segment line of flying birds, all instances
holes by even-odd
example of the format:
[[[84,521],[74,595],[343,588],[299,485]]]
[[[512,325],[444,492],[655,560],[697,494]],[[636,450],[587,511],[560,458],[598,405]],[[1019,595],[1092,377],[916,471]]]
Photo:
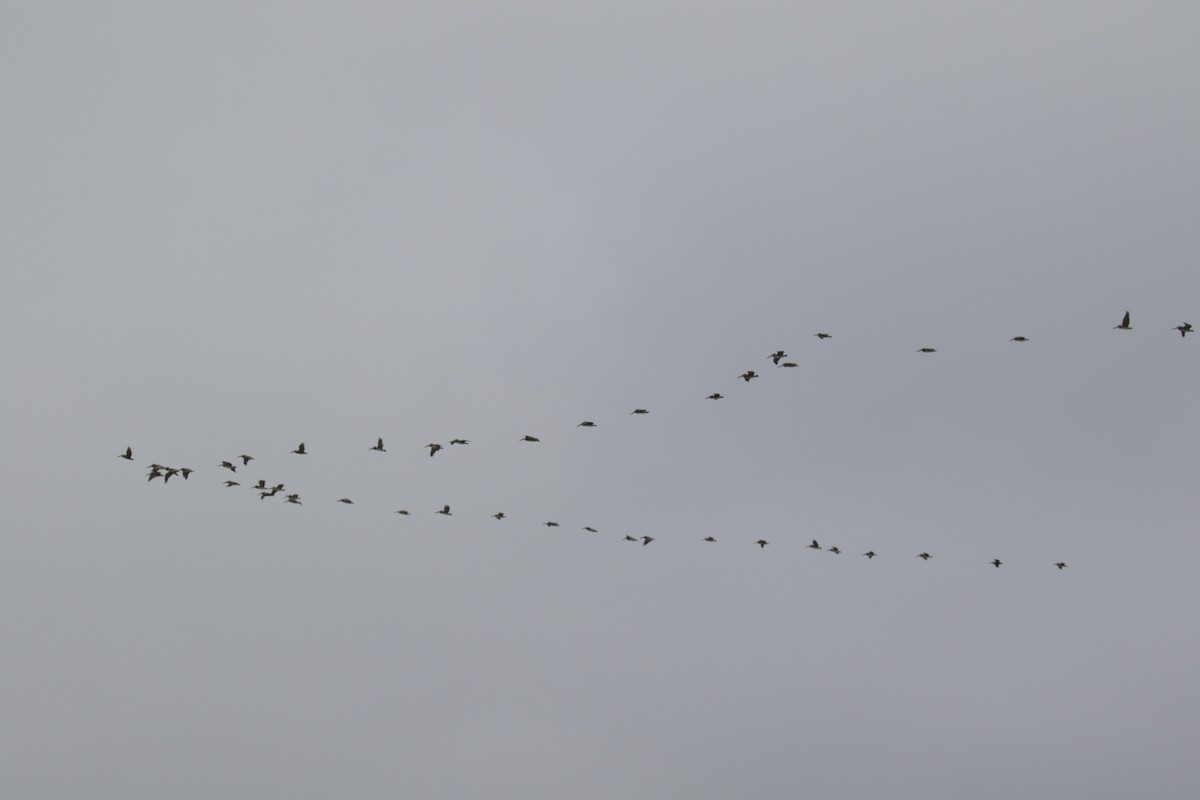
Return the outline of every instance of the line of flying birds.
[[[147,474],[147,482],[160,478],[165,486],[173,476],[179,476],[185,480],[196,470],[188,467],[173,467],[152,463]],[[260,500],[273,497],[284,491],[284,483],[268,485],[264,478],[249,488],[259,492]],[[243,453],[232,460],[221,461],[217,466],[236,474],[238,466],[246,467],[256,458]],[[782,368],[796,368],[798,363],[784,360],[790,357],[781,349],[766,356],[776,366]],[[824,550],[836,556],[844,553],[837,545],[823,548],[815,538],[806,548],[816,550]],[[648,535],[637,537],[625,534],[623,540],[648,545],[656,538]],[[1192,324],[1184,322],[1171,329],[1179,331],[1182,338],[1194,332]],[[1113,329],[1132,330],[1130,313],[1126,311],[1120,324]],[[424,446],[432,457],[445,448],[441,443],[431,443]],[[755,370],[748,370],[737,377],[748,382],[760,376]],[[285,494],[285,503],[302,505],[300,494]],[[470,441],[462,437],[449,440],[449,445],[469,446]],[[382,437],[368,451],[387,452]],[[302,442],[290,453],[298,455],[307,455],[306,443]],[[532,443],[541,442],[538,437],[527,434],[517,441]],[[134,459],[132,447],[128,447],[119,457],[130,461]],[[576,427],[597,428],[597,423],[591,420],[583,420]],[[447,504],[434,513],[451,516],[451,507]],[[629,415],[645,415],[651,413],[645,408],[635,408]],[[928,552],[921,552],[913,557],[928,561],[934,557]],[[241,486],[240,482],[228,478],[223,484],[229,488]],[[771,543],[766,539],[759,539],[753,543],[763,549]],[[833,338],[828,332],[819,332],[813,335],[822,340]],[[869,550],[861,555],[869,560],[878,556],[875,551]],[[987,562],[998,569],[1005,563],[997,558]],[[1017,335],[1009,340],[1016,342],[1028,342],[1028,337]],[[719,393],[706,395],[706,399],[719,400],[725,397]],[[935,348],[923,347],[916,351],[922,353],[936,353]],[[335,502],[350,505],[355,503],[350,498],[344,497]],[[1059,561],[1053,564],[1060,571],[1068,566],[1067,562]],[[490,515],[497,520],[507,519],[503,511]],[[547,521],[541,524],[547,527],[560,527],[557,521]],[[713,544],[718,540],[712,536],[705,536],[702,541]],[[597,534],[597,529],[585,525],[582,530]],[[406,516],[411,513],[405,508],[393,513]]]

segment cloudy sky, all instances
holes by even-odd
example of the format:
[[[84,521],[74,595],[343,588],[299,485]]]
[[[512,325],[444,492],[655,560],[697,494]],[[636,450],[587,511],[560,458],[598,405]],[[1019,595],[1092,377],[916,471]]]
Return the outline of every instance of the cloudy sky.
[[[0,341],[3,504],[0,508],[0,790],[16,798],[634,797],[1191,798],[1200,790],[1196,460],[1199,341],[1171,329],[1200,317],[1200,61],[1195,3],[476,2],[12,2],[0,10]],[[146,481],[150,462],[195,469],[189,480]],[[259,478],[301,494],[301,507],[250,490]],[[233,475],[217,465],[244,452],[257,459]],[[782,347],[798,368],[775,368],[765,356]],[[425,444],[467,438],[430,458]]]

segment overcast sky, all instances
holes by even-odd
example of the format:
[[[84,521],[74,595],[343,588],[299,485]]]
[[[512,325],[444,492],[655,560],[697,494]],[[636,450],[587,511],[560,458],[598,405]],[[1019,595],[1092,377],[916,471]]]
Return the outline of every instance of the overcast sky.
[[[0,425],[6,502],[0,506],[0,795],[17,798],[903,798],[1194,798],[1200,789],[1197,467],[1200,340],[1171,329],[1200,317],[1200,56],[1195,3],[475,2],[9,2],[0,11]],[[189,480],[146,481],[150,462],[195,469]],[[301,494],[300,507],[249,489],[259,478]],[[245,452],[257,459],[233,474],[217,466]],[[797,368],[775,368],[766,355],[782,347]]]

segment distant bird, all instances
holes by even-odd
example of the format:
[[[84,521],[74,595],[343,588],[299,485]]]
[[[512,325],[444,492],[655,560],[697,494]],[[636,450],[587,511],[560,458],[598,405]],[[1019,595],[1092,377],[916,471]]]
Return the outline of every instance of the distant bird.
[[[926,561],[933,557],[928,553],[923,552],[914,557],[920,558]]]
[[[710,536],[703,538],[703,541],[708,542],[715,542],[717,541],[714,537]]]
[[[184,467],[179,470],[179,474],[183,477],[184,480],[187,480],[190,474],[196,470],[190,468]]]
[[[810,549],[814,549],[818,550],[822,549],[817,540],[813,539],[811,544],[807,546]]]
[[[627,541],[635,542],[639,541],[638,539],[630,535],[625,535],[624,540]]]
[[[1019,342],[1027,342],[1028,338],[1024,336],[1015,336],[1010,339],[1010,341]]]
[[[236,466],[228,461],[223,461],[219,464],[219,468],[220,467],[226,468],[233,472],[236,472]]]
[[[818,338],[824,340],[824,339],[831,338],[830,334],[822,332],[819,332],[813,335]]]
[[[337,502],[345,504],[354,504],[352,500],[344,497],[344,498],[339,499]]]
[[[650,412],[646,409],[642,408],[638,408],[629,413],[632,415],[644,415]]]
[[[401,509],[394,512],[394,513],[402,515],[409,515],[409,511],[405,509]]]
[[[559,523],[552,521],[548,521],[542,524],[547,527],[558,527]]]
[[[540,442],[539,438],[530,435],[526,435],[519,441],[532,442]]]
[[[169,482],[169,478],[175,475],[179,474],[179,470],[175,468],[168,468],[165,473],[163,477],[164,483]]]
[[[828,548],[827,552],[837,555],[842,553],[839,547],[834,546],[829,548]]]
[[[305,443],[301,442],[298,447],[298,448],[290,452],[295,454],[299,454],[303,455],[307,453],[306,452]]]
[[[998,568],[1004,563],[998,559],[994,559],[990,562],[994,567]]]
[[[260,500],[263,499],[274,496],[277,493],[273,490],[271,491],[264,491],[260,492]]]
[[[148,482],[154,479],[163,477],[163,473],[161,469],[151,469],[148,474],[147,481]]]
[[[430,457],[443,448],[442,444],[436,443],[431,443],[425,446],[430,449]]]
[[[265,483],[265,479],[260,479],[256,485],[252,487],[253,489],[262,490],[268,489]]]
[[[435,513],[446,515],[448,516],[451,515],[450,506],[446,505],[441,509]]]
[[[250,461],[255,460],[253,456],[243,454],[238,456],[243,462],[243,466],[248,466]]]
[[[224,481],[224,486],[229,487],[240,486],[240,483],[232,480],[228,480]]]
[[[656,539],[653,537],[647,535],[642,537],[643,547],[647,545]]]
[[[924,347],[918,350],[917,352],[922,353],[931,353],[938,352],[934,348]]]
[[[272,487],[272,492],[281,492],[284,488],[284,484],[280,483]]]
[[[781,364],[778,364],[778,367],[785,368],[794,368],[798,367],[798,364],[794,362],[785,362]]]
[[[706,399],[719,400],[725,397],[719,393],[714,393],[706,397]]]
[[[1131,322],[1130,312],[1126,311],[1120,325],[1114,327],[1114,329],[1131,330],[1130,322]]]
[[[1066,562],[1056,562],[1055,566],[1060,570],[1064,569],[1068,566]]]
[[[598,533],[597,529],[594,528],[589,526],[584,526],[583,530],[593,533]]]
[[[576,427],[596,427],[596,423],[594,421],[586,420],[579,423]]]
[[[788,357],[784,350],[781,349],[767,356],[767,358],[772,359],[775,365],[779,365],[780,361],[784,358]]]
[[[458,438],[450,440],[449,444],[454,445],[469,445],[469,441],[461,438]]]
[[[373,451],[386,452],[382,438],[378,438],[375,446],[369,449]]]
[[[876,555],[877,554],[873,551],[868,551],[863,554],[863,555],[869,559],[873,559]]]
[[[770,543],[764,539],[761,539],[754,542],[760,546],[760,548],[764,548]]]
[[[506,514],[503,512],[498,512],[492,516],[498,520],[502,520],[506,518]]]
[[[133,461],[133,455],[131,447],[127,447],[125,453],[118,456],[120,458]]]
[[[1174,327],[1173,329],[1177,330],[1181,333],[1181,337],[1186,338],[1186,334],[1193,332],[1193,326],[1189,323],[1185,322],[1180,325]]]
[[[757,373],[753,370],[749,370],[739,376],[747,382],[748,382],[754,378],[759,377]]]
[[[292,504],[302,504],[299,498],[300,498],[299,494],[288,494],[286,498],[285,502]]]

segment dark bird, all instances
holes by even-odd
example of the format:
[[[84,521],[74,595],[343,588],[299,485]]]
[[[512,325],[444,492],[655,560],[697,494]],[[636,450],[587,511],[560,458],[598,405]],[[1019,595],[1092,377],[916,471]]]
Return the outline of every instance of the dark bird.
[[[281,483],[272,487],[272,492],[278,492],[283,490],[284,489],[284,485],[285,484]]]
[[[229,487],[240,486],[240,483],[232,480],[228,480],[224,481],[224,486]]]
[[[169,478],[175,475],[179,474],[179,470],[175,468],[168,468],[165,472],[163,477],[164,483],[169,482]]]
[[[117,457],[133,461],[133,456],[131,447],[127,447],[126,451],[122,454]]]
[[[597,529],[594,528],[589,526],[584,526],[583,530],[593,533],[598,533]]]
[[[248,466],[250,461],[255,460],[253,456],[243,454],[238,457],[243,460],[243,466]]]
[[[1174,327],[1173,329],[1177,330],[1181,333],[1181,337],[1186,338],[1186,334],[1193,332],[1193,326],[1189,323],[1185,322],[1180,325]]]
[[[1123,317],[1121,325],[1115,326],[1114,325],[1114,329],[1131,330],[1130,322],[1131,322],[1130,312],[1126,311]]]
[[[286,498],[285,502],[292,504],[300,504],[302,505],[299,494],[288,494]]]
[[[926,561],[933,557],[928,553],[923,552],[914,557],[920,558]]]
[[[717,541],[714,537],[710,536],[703,538],[703,541],[708,542],[715,542]]]
[[[297,448],[291,452],[295,454],[299,454],[303,455],[307,453],[306,452],[305,443],[301,442]]]
[[[461,438],[458,438],[450,440],[449,444],[454,445],[469,445],[469,441]]]
[[[653,537],[647,535],[642,537],[643,546],[647,545],[656,539]]]
[[[640,541],[638,539],[630,535],[626,535],[624,538],[625,541],[629,541],[634,542]]]
[[[917,352],[922,353],[931,353],[938,352],[934,348],[924,347],[918,350]]]
[[[863,555],[869,559],[873,559],[876,555],[877,554],[873,551],[868,551],[863,554]]]
[[[540,442],[539,438],[530,435],[526,435],[519,441],[532,442]]]
[[[807,546],[810,549],[814,549],[818,550],[822,549],[817,540],[813,539],[811,544]]]
[[[437,513],[449,516],[451,513],[449,505],[445,505],[442,509],[436,512]]]
[[[835,546],[828,548],[827,552],[834,554],[842,554],[840,548]]]
[[[502,520],[502,519],[506,518],[506,516],[504,512],[499,512],[495,514],[494,513],[493,517],[498,520]]]
[[[277,493],[274,489],[270,491],[264,491],[260,492],[260,500],[265,498],[272,497]]]
[[[161,469],[152,469],[148,474],[147,480],[148,482],[154,479],[163,477],[163,473]]]
[[[1010,341],[1019,342],[1024,342],[1028,341],[1028,338],[1024,336],[1016,336],[1012,337]]]
[[[183,477],[184,480],[187,480],[189,475],[195,470],[185,467],[179,470],[179,474]]]
[[[747,382],[748,382],[754,378],[759,377],[756,372],[752,370],[747,371],[739,376]]]
[[[760,548],[764,548],[770,543],[764,539],[761,539],[754,542],[760,546]]]
[[[650,413],[647,409],[642,408],[638,408],[629,413],[632,415],[642,415]]]
[[[430,457],[434,456],[439,450],[444,449],[442,445],[438,443],[431,443],[425,446],[430,449]]]
[[[596,423],[593,421],[586,420],[579,423],[576,427],[596,427]]]
[[[824,339],[831,338],[830,334],[822,332],[819,332],[813,335],[818,338],[824,340]]]
[[[251,488],[259,490],[266,490],[267,488],[265,483],[265,479],[260,479],[256,485]]]
[[[369,449],[373,451],[386,452],[382,438],[378,438],[375,446]]]
[[[1068,566],[1066,562],[1056,562],[1055,566],[1060,570],[1064,569]]]
[[[548,521],[542,524],[547,527],[558,527],[559,523],[552,521]]]
[[[352,500],[344,497],[344,498],[339,499],[337,502],[345,504],[353,504]]]
[[[228,461],[224,461],[219,464],[219,467],[227,468],[231,471],[236,472],[236,466]]]
[[[772,359],[775,365],[779,365],[780,361],[784,358],[788,357],[784,350],[781,349],[767,356],[767,358]]]
[[[714,393],[706,397],[706,399],[719,400],[725,397],[719,393]]]
[[[998,568],[1004,563],[998,559],[994,559],[990,562],[994,567]]]
[[[405,509],[401,509],[394,512],[394,513],[402,515],[409,515],[409,511]]]
[[[798,367],[798,364],[794,362],[785,362],[777,366],[784,368],[794,368]]]

